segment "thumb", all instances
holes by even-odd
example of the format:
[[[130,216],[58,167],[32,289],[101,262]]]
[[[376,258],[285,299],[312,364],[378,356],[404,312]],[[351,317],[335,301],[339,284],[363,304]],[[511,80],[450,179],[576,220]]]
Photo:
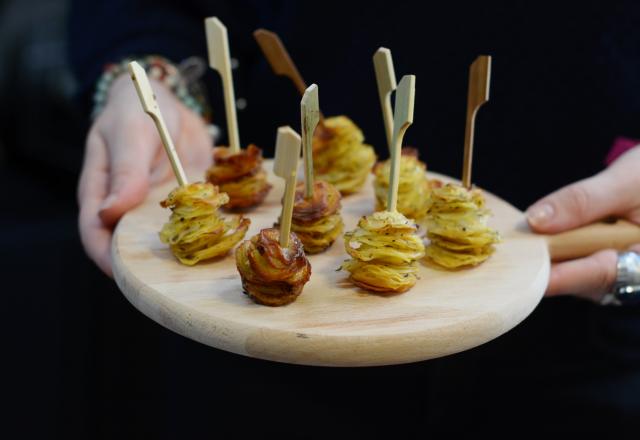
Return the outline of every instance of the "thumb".
[[[130,127],[115,137],[113,148],[108,148],[110,152],[109,183],[109,193],[100,207],[99,215],[105,225],[113,225],[129,210],[141,203],[146,197],[149,187],[149,176],[153,154],[159,141],[153,136],[153,132],[149,132],[148,127],[134,129]]]
[[[526,213],[528,221],[534,231],[544,233],[555,233],[575,228],[599,220],[623,210],[627,204],[626,190],[619,187],[619,181],[611,171],[605,170],[599,174],[581,181],[569,185],[543,198],[531,206]]]

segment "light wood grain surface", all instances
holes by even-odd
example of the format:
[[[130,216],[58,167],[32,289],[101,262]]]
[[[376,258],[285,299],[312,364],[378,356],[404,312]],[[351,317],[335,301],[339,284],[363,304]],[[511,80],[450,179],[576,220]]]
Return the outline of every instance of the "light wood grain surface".
[[[112,250],[116,282],[130,302],[143,313],[160,324],[180,334],[217,348],[252,357],[298,364],[333,366],[366,366],[396,364],[425,360],[465,350],[486,342],[508,331],[527,317],[540,301],[548,281],[549,259],[545,238],[528,233],[522,213],[488,193],[487,204],[495,212],[490,224],[501,232],[503,241],[488,261],[475,269],[450,272],[420,264],[420,279],[413,289],[398,296],[384,296],[366,293],[347,282],[347,273],[335,271],[346,257],[340,237],[327,252],[309,257],[312,267],[312,276],[298,300],[285,307],[273,308],[257,305],[242,294],[240,279],[232,256],[191,267],[182,266],[158,239],[158,232],[170,214],[158,205],[176,182],[152,191],[144,204],[127,214],[120,222],[114,235]],[[273,224],[280,211],[283,181],[272,174],[272,161],[264,161],[274,188],[263,204],[249,214],[253,221],[246,238]],[[371,177],[364,190],[343,200],[342,214],[346,231],[354,228],[360,216],[370,213],[374,205]],[[191,179],[200,179],[200,173],[190,174]]]

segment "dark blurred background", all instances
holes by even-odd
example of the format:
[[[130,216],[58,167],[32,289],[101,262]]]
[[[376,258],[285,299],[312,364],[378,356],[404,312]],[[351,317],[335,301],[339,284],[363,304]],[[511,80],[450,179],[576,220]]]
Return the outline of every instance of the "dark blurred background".
[[[1,260],[5,317],[4,345],[10,349],[3,355],[8,393],[4,398],[10,409],[5,426],[29,438],[36,435],[50,437],[57,434],[64,414],[80,431],[85,418],[78,411],[85,411],[89,357],[90,322],[97,298],[94,292],[109,287],[83,256],[76,229],[75,186],[79,170],[84,133],[72,102],[75,85],[67,63],[66,46],[66,24],[67,2],[50,0],[0,1],[0,182],[5,194],[0,222],[3,232]]]
[[[581,427],[593,433],[615,430],[616,423],[639,419],[640,380],[636,338],[622,326],[610,326],[613,319],[637,329],[637,317],[629,310],[603,310],[573,299],[547,300],[521,327],[479,349],[433,362],[394,367],[353,370],[311,368],[283,365],[244,358],[212,349],[175,335],[154,323],[130,306],[111,280],[102,275],[84,255],[77,234],[75,193],[87,123],[73,101],[77,87],[68,65],[66,34],[69,2],[60,0],[0,0],[0,183],[5,195],[0,223],[3,233],[0,262],[5,315],[4,346],[6,422],[1,429],[19,434],[14,438],[196,438],[252,435],[303,438],[349,438],[406,437],[416,430],[438,437],[438,432],[497,432],[512,424],[535,432],[538,420],[558,432]],[[532,201],[536,194],[558,185],[557,181],[534,182],[519,182],[504,191],[527,193],[523,200]],[[598,168],[600,158],[572,168],[564,178],[569,182]],[[487,165],[478,173],[497,186],[503,176]],[[506,162],[491,158],[505,168],[524,153],[513,150]]]

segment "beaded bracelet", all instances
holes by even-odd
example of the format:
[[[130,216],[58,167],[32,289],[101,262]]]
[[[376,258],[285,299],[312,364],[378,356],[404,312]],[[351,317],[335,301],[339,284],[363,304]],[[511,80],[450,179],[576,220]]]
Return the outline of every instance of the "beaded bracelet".
[[[202,89],[197,81],[206,67],[202,68],[203,61],[194,57],[186,59],[179,68],[163,57],[155,55],[150,55],[135,60],[147,71],[148,76],[164,84],[171,89],[184,105],[208,120],[210,112]],[[109,90],[114,81],[122,74],[127,72],[128,64],[135,59],[127,58],[119,63],[108,64],[105,68],[103,73],[97,82],[93,100],[94,105],[91,116],[92,120],[96,118],[104,108],[106,104]],[[191,78],[187,78],[182,74],[182,70],[196,70],[196,74],[190,73]]]

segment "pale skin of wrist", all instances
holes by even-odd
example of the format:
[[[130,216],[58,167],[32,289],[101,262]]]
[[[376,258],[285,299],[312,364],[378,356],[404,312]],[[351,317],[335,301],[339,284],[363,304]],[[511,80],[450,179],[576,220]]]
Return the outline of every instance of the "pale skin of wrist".
[[[107,275],[111,276],[110,244],[113,228],[122,215],[143,201],[149,188],[172,178],[172,171],[156,129],[150,117],[143,112],[132,82],[128,75],[122,75],[112,82],[104,109],[94,122],[87,137],[84,162],[78,188],[78,198],[80,207],[79,226],[82,243],[88,255]],[[156,97],[181,160],[185,168],[195,167],[202,169],[210,163],[212,143],[204,122],[198,115],[184,106],[163,83],[151,80]]]

